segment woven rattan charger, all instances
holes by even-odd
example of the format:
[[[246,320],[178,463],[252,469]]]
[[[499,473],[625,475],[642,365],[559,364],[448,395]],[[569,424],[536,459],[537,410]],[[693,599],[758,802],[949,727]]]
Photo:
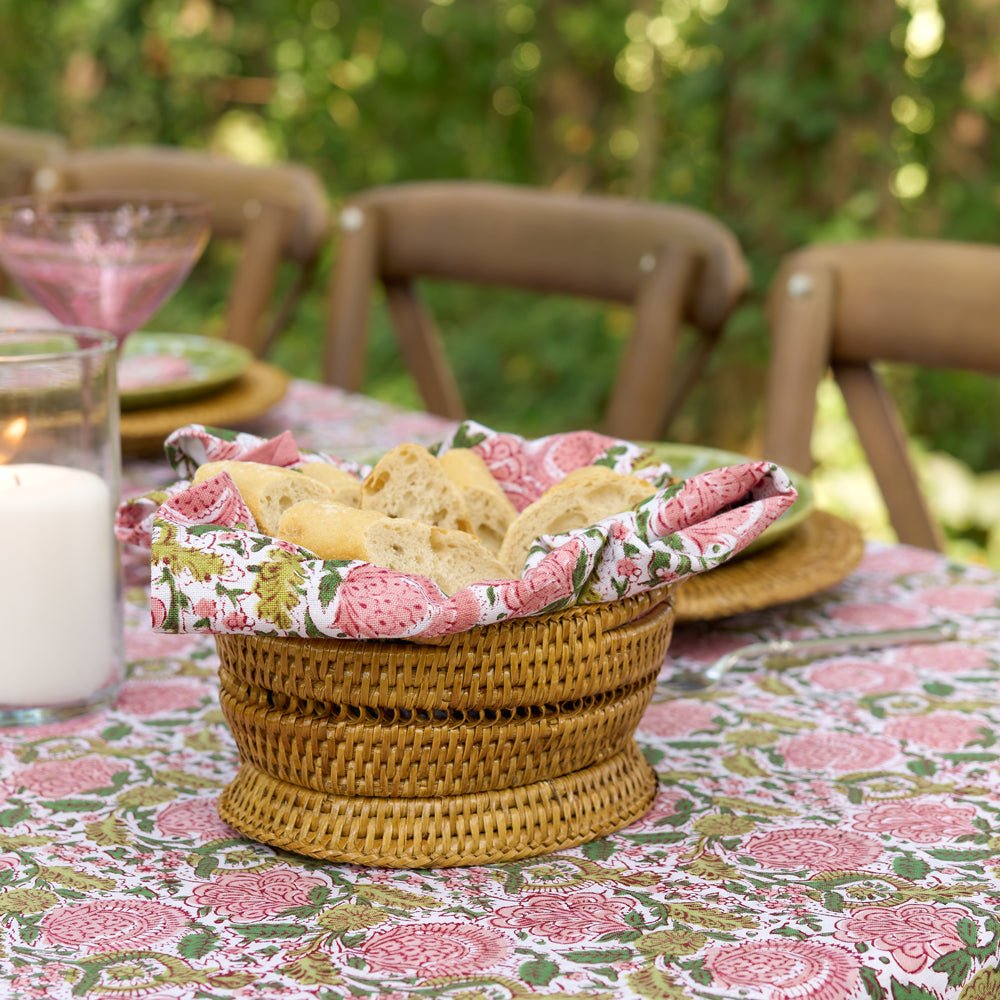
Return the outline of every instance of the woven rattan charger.
[[[162,454],[164,439],[177,428],[193,423],[215,426],[235,426],[263,415],[286,395],[290,380],[288,374],[270,363],[255,359],[241,377],[221,390],[197,399],[123,412],[120,421],[122,449],[124,455],[137,457]]]
[[[245,835],[273,846],[332,861],[391,867],[457,866],[502,862],[543,854],[605,836],[644,815],[654,798],[657,777],[634,743],[634,732],[651,697],[670,641],[674,617],[672,587],[662,587],[631,599],[498,623],[439,640],[415,642],[284,639],[218,635],[223,709],[240,751],[241,770],[219,799],[222,818]]]

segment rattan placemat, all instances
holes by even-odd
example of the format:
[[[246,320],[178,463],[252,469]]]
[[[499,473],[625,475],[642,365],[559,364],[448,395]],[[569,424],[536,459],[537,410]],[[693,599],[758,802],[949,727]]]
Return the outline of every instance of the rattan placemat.
[[[131,456],[140,456],[161,452],[166,437],[176,429],[190,423],[198,423],[211,426],[230,427],[259,417],[283,398],[287,391],[290,378],[285,371],[264,361],[256,360],[238,380],[220,391],[201,398],[163,406],[122,413],[120,425],[123,454]]]
[[[810,596],[840,582],[852,572],[863,556],[864,542],[860,530],[854,525],[828,512],[815,511],[798,529],[780,542],[744,559],[737,559],[719,568],[689,579],[678,587],[676,602],[677,622],[718,619],[745,612],[758,610]]]

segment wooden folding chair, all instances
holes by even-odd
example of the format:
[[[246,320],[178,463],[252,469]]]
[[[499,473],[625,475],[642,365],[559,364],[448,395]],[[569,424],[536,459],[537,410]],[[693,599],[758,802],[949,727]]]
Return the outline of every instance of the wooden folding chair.
[[[590,195],[568,195],[502,184],[452,181],[404,184],[366,190],[350,200],[340,214],[341,240],[331,285],[325,376],[328,382],[356,392],[363,384],[371,301],[376,282],[382,283],[404,360],[414,377],[428,410],[457,420],[467,411],[433,321],[417,295],[417,279],[432,278],[621,302],[634,306],[634,329],[613,386],[603,428],[616,436],[654,440],[678,411],[748,284],[748,268],[735,236],[717,220],[693,208]],[[675,371],[679,332],[689,322],[701,336],[686,368]]]
[[[330,233],[331,217],[327,196],[316,174],[297,163],[266,166],[247,165],[201,152],[164,147],[117,147],[70,153],[55,165],[56,180],[48,185],[50,190],[174,191],[199,197],[211,204],[213,237],[239,242],[241,249],[227,304],[225,337],[248,347],[262,356],[291,318],[295,305],[314,277],[318,259]],[[297,275],[279,306],[268,315],[283,261],[296,265]]]
[[[62,156],[68,147],[64,137],[54,132],[0,124],[0,198],[21,196],[32,193],[35,173],[47,163]],[[0,269],[0,296],[12,290],[6,274]]]
[[[831,368],[885,501],[893,528],[902,542],[941,551],[943,534],[931,515],[907,451],[907,438],[896,406],[874,368],[877,361],[905,362],[925,367],[960,369],[1000,374],[1000,338],[995,327],[1000,310],[1000,247],[929,240],[887,240],[811,247],[790,255],[783,263],[768,295],[772,348],[765,413],[764,455],[807,473],[813,466],[810,448],[819,381]]]

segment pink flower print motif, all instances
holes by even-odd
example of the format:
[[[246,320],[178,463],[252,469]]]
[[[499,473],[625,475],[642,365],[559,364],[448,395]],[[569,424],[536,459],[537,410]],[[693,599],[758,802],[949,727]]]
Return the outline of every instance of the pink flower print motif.
[[[905,546],[893,546],[895,547],[874,551],[865,555],[859,571],[888,576],[897,576],[930,572],[942,564],[944,558],[927,550]]]
[[[536,613],[556,601],[570,596],[573,591],[573,574],[581,548],[579,541],[570,541],[549,553],[522,578],[501,587],[499,593],[501,599],[515,616],[523,616]]]
[[[810,872],[853,870],[862,869],[876,861],[883,853],[882,847],[872,839],[856,833],[823,827],[772,830],[752,835],[743,846],[740,852],[753,858],[764,867],[773,870],[801,870]]]
[[[460,922],[434,924],[406,924],[378,930],[371,934],[358,949],[372,971],[429,977],[467,975],[487,970],[508,958],[513,949],[512,942],[504,935],[490,928]]]
[[[448,634],[465,631],[473,627],[479,622],[482,612],[478,601],[471,591],[464,589],[454,594],[442,609],[442,623],[441,630],[443,634]]]
[[[832,771],[842,773],[867,770],[885,765],[897,757],[899,752],[896,744],[881,738],[858,733],[815,732],[795,735],[779,742],[778,749],[789,767],[813,771]]]
[[[678,803],[687,796],[676,788],[665,788],[661,786],[658,790],[656,797],[647,813],[641,819],[641,823],[645,826],[655,825],[658,820],[676,815]]]
[[[857,812],[852,823],[853,829],[865,832],[884,834],[922,844],[935,844],[978,832],[972,821],[976,818],[976,809],[971,806],[950,804],[932,800],[916,798],[883,802]]]
[[[61,759],[38,762],[28,766],[15,775],[15,782],[41,798],[54,799],[92,791],[110,786],[116,774],[127,769],[127,765],[120,761],[96,756],[87,756],[73,759]]]
[[[392,638],[418,634],[431,616],[428,594],[415,582],[394,571],[368,564],[360,564],[350,570],[338,589],[334,625],[351,638]]]
[[[497,434],[479,443],[475,448],[482,458],[492,474],[518,511],[522,510],[542,494],[544,487],[528,476],[528,465],[521,440],[513,435]]]
[[[230,610],[224,617],[222,621],[225,628],[229,633],[253,632],[253,626],[247,614],[240,610]]]
[[[196,906],[207,906],[219,913],[239,920],[254,921],[264,920],[291,908],[310,904],[309,895],[312,889],[326,885],[323,880],[301,874],[287,867],[276,867],[264,871],[224,873],[212,881],[196,886],[188,901]]]
[[[615,439],[590,431],[577,431],[564,434],[554,435],[540,457],[541,475],[547,480],[546,487],[565,478],[569,473],[579,468],[591,465],[615,443]]]
[[[988,728],[987,720],[970,715],[942,711],[897,717],[887,724],[884,731],[886,735],[924,747],[942,751],[958,751],[974,741],[981,739]]]
[[[574,944],[608,933],[631,929],[623,918],[633,907],[629,901],[586,892],[567,895],[548,892],[526,894],[514,905],[497,908],[490,921],[494,926],[525,930],[556,944]]]
[[[872,663],[864,660],[844,658],[820,664],[807,671],[806,678],[813,686],[826,690],[848,692],[859,696],[899,692],[916,685],[917,679],[911,670],[902,665]]]
[[[996,593],[991,589],[968,586],[954,586],[925,589],[914,598],[928,607],[945,611],[968,614],[994,607],[997,602]]]
[[[715,709],[709,704],[692,699],[674,699],[666,702],[651,704],[643,716],[639,728],[642,733],[665,739],[672,739],[687,736],[693,733],[716,728],[718,724],[714,721]]]
[[[231,839],[239,835],[220,819],[217,810],[217,801],[214,797],[195,799],[172,803],[161,810],[156,819],[156,828],[166,836],[200,840],[204,842],[222,839]]]
[[[216,524],[231,527],[241,523],[253,530],[257,527],[254,518],[233,481],[225,472],[184,490],[169,498],[160,508],[160,515],[174,523],[185,525]]]
[[[200,618],[211,618],[215,616],[217,612],[217,601],[207,598],[201,598],[194,604],[193,609],[194,614]]]
[[[152,629],[159,629],[164,623],[167,613],[167,609],[165,603],[160,599],[156,597],[150,597],[150,621]]]
[[[898,629],[919,626],[927,623],[928,616],[915,609],[894,604],[847,603],[832,608],[829,615],[833,620],[852,627],[868,629]]]
[[[670,657],[691,659],[701,663],[711,663],[721,656],[747,644],[746,639],[739,636],[730,635],[714,630],[708,634],[690,630],[679,630],[673,637],[670,647]]]
[[[93,952],[103,952],[124,949],[140,949],[154,946],[181,933],[188,926],[188,919],[184,911],[157,901],[133,899],[97,899],[59,907],[47,912],[41,921],[42,934],[51,944],[85,948]]]
[[[964,946],[956,931],[957,922],[969,913],[960,907],[941,906],[923,902],[909,902],[897,907],[866,907],[852,911],[850,915],[836,922],[835,937],[839,940],[852,943],[859,942],[879,950],[889,952],[901,969],[910,974],[919,972],[941,955]]]
[[[203,700],[210,696],[210,692],[196,683],[184,681],[158,682],[129,681],[123,687],[117,702],[117,709],[142,717],[192,709],[200,705]]]
[[[856,955],[843,948],[815,941],[784,939],[780,940],[751,941],[714,946],[707,951],[703,960],[704,967],[713,975],[713,987],[733,990],[744,988],[760,992],[770,1000],[853,1000],[859,977],[860,962]]]
[[[619,559],[618,563],[615,567],[615,575],[627,580],[638,580],[642,575],[642,569],[634,559],[630,559],[627,557],[624,559]]]
[[[896,651],[895,658],[897,662],[911,665],[920,672],[931,671],[948,674],[975,673],[991,668],[991,659],[989,653],[982,648],[960,643],[943,643],[939,644],[902,647]]]

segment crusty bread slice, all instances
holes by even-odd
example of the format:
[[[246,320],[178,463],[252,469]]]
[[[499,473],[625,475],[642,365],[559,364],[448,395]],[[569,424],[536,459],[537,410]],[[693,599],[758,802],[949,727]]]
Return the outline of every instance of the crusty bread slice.
[[[537,500],[522,511],[508,530],[497,557],[515,575],[521,575],[525,559],[535,539],[542,535],[559,534],[591,525],[611,515],[628,510],[656,492],[652,485],[636,477],[621,474],[602,466],[589,466],[576,470],[551,487]]]
[[[204,464],[197,469],[193,481],[198,484],[224,471],[229,474],[254,517],[260,531],[269,535],[275,535],[281,515],[287,509],[297,503],[307,499],[329,500],[332,495],[328,487],[315,480],[295,471],[261,463],[237,461],[218,461]]]
[[[440,528],[404,517],[392,518],[378,512],[315,501],[304,501],[287,510],[280,520],[278,536],[310,550],[323,559],[362,560],[404,573],[427,576],[436,582],[445,594],[450,595],[474,582],[509,578],[506,570],[469,532]]]
[[[301,465],[298,470],[304,475],[316,480],[329,488],[333,496],[333,501],[352,507],[359,507],[361,495],[361,479],[349,472],[324,462],[314,462]]]
[[[458,487],[464,499],[473,531],[487,549],[494,554],[498,552],[508,528],[517,516],[517,511],[489,470],[488,466],[478,453],[469,449],[457,448],[446,451],[437,459],[451,481]]]
[[[472,527],[462,495],[427,449],[414,443],[404,443],[392,449],[383,456],[361,484],[361,509],[378,511],[392,517],[406,517],[432,525],[472,532]]]

